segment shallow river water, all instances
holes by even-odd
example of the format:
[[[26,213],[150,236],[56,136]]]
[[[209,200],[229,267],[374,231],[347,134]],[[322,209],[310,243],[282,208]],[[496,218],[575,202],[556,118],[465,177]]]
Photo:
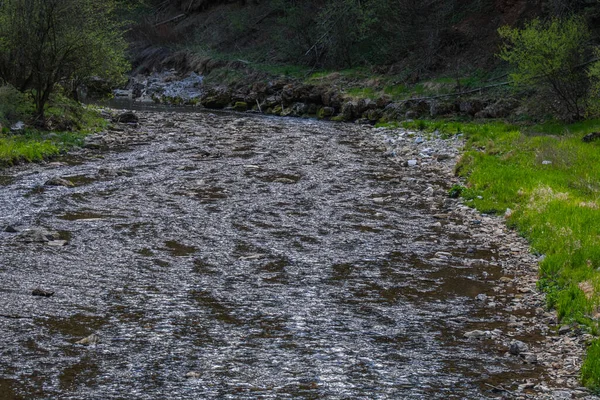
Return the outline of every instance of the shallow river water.
[[[59,232],[67,246],[23,242],[16,233],[0,232],[0,398],[81,399],[316,399],[491,398],[503,396],[494,387],[512,387],[517,380],[543,375],[543,368],[506,355],[492,340],[464,339],[464,333],[474,329],[506,331],[508,313],[490,309],[475,297],[481,294],[493,295],[491,282],[502,275],[496,249],[465,234],[439,229],[431,207],[418,197],[432,183],[448,189],[444,176],[434,183],[417,168],[405,168],[385,157],[370,128],[305,120],[273,119],[235,115],[141,113],[140,127],[130,144],[66,159],[57,163],[0,170],[0,223],[25,228],[40,226]],[[76,187],[44,186],[53,176],[69,179]],[[75,342],[96,333],[99,343],[84,345]],[[31,296],[35,288],[56,292],[52,297]]]

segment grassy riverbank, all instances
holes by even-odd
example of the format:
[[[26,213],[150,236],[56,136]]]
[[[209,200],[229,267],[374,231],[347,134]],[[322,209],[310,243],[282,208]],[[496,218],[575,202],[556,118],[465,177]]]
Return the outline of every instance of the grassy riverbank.
[[[23,133],[12,134],[8,133],[0,135],[0,167],[3,166],[13,165],[22,162],[39,162],[60,154],[74,147],[82,144],[86,133],[78,132],[62,132],[50,134],[46,132],[28,129]]]
[[[83,106],[62,96],[55,96],[47,111],[46,129],[42,130],[34,127],[34,123],[28,123],[32,118],[34,111],[32,105],[25,96],[17,93],[10,88],[0,87],[0,141],[0,167],[12,165],[23,162],[37,162],[45,160],[65,152],[74,147],[82,145],[84,137],[90,133],[106,127],[107,122],[93,107]],[[8,128],[20,121],[24,121],[22,129],[12,130]]]
[[[600,315],[600,140],[587,143],[581,140],[588,133],[600,131],[600,120],[590,120],[569,125],[554,123],[530,126],[519,126],[498,122],[484,124],[426,121],[403,123],[406,127],[452,134],[463,134],[466,139],[465,151],[456,168],[457,174],[465,179],[465,186],[454,188],[468,203],[483,212],[505,215],[507,222],[529,240],[533,252],[540,255],[540,273],[538,285],[547,295],[548,307],[556,309],[562,324],[575,324],[584,326],[595,335],[600,334],[598,319]],[[582,371],[582,383],[591,388],[600,389],[600,339],[596,339],[590,346]]]

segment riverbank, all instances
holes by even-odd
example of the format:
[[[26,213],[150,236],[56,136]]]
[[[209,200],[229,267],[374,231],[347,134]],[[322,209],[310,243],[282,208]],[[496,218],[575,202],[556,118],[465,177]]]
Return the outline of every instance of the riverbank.
[[[238,60],[228,61],[210,58],[201,58],[191,53],[180,52],[168,57],[159,65],[153,66],[162,72],[139,74],[132,77],[126,89],[117,91],[117,95],[147,102],[181,105],[199,105],[209,109],[224,109],[262,113],[267,115],[301,117],[368,124],[419,118],[469,118],[490,119],[511,117],[528,119],[535,107],[522,99],[522,94],[511,92],[506,86],[506,76],[473,75],[462,77],[439,77],[411,83],[394,74],[381,74],[365,67],[342,71],[313,71],[307,68],[288,66],[277,67],[248,63]]]
[[[61,95],[54,95],[47,109],[45,120],[41,127],[34,117],[34,108],[29,98],[24,94],[18,92],[10,86],[0,86],[0,167],[6,167],[20,163],[43,162],[82,145],[86,136],[92,133],[106,128],[108,123],[106,119],[97,108],[80,104]]]

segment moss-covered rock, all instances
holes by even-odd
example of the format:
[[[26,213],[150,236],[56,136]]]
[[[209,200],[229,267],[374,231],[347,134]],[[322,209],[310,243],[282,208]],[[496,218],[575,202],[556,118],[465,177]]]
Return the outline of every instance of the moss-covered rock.
[[[240,101],[235,102],[233,109],[236,111],[243,112],[244,112],[248,110],[248,105],[246,102]]]
[[[332,107],[323,107],[319,109],[317,113],[318,118],[322,119],[330,117],[334,115],[335,111],[336,110]]]

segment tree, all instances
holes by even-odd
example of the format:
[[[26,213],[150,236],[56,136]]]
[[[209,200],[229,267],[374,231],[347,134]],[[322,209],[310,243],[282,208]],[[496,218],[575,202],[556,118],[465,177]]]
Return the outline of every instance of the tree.
[[[588,111],[588,116],[596,117],[600,116],[600,53],[600,49],[595,49],[595,61],[591,63],[591,64],[588,70],[588,76],[590,80],[590,91]]]
[[[124,56],[126,45],[120,27],[113,17],[114,3],[110,0],[105,1],[87,0],[5,0],[0,3],[0,78],[23,92],[30,92],[35,104],[37,120],[43,123],[45,108],[51,94],[58,84],[79,84],[92,77],[99,77],[116,83],[122,79],[128,65]]]
[[[584,21],[580,18],[573,17],[566,19],[553,19],[545,23],[538,19],[534,20],[521,29],[515,29],[505,26],[499,29],[499,34],[506,42],[499,53],[499,57],[513,65],[515,69],[510,76],[514,85],[529,87],[541,92],[545,92],[551,95],[542,97],[557,116],[567,120],[575,120],[584,117],[587,106],[589,83],[584,66],[591,51],[589,44],[590,33]]]

